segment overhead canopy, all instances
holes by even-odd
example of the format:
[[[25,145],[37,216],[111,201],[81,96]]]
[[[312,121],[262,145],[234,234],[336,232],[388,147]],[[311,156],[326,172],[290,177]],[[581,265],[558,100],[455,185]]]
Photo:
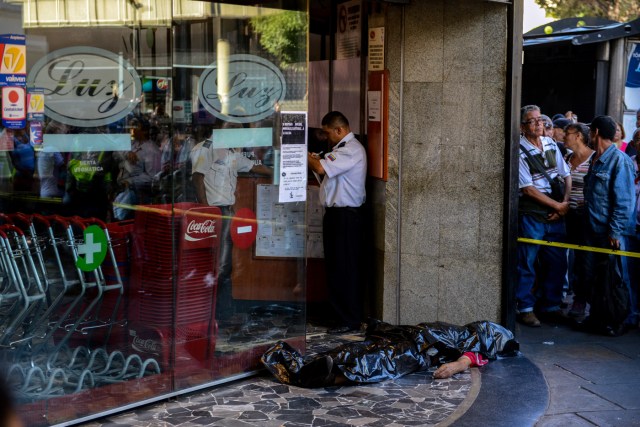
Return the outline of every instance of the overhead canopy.
[[[601,18],[567,18],[540,26],[524,34],[524,47],[545,45],[555,43],[571,43],[575,45],[580,45],[603,42],[605,41],[634,36],[640,34],[640,18],[634,20],[626,23],[622,23]]]

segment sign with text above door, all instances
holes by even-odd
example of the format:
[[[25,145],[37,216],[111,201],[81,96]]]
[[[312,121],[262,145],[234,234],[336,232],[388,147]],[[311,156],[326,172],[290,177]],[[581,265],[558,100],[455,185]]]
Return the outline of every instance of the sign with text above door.
[[[109,124],[123,118],[133,111],[140,101],[142,93],[142,83],[135,69],[124,57],[106,50],[87,46],[79,46],[57,50],[48,54],[36,63],[28,74],[27,83],[29,87],[41,88],[46,99],[45,108],[46,115],[50,118],[65,124],[82,127],[95,127]]]
[[[199,99],[206,110],[215,116],[223,120],[244,123],[254,122],[265,118],[274,113],[277,105],[282,103],[286,94],[286,83],[283,75],[279,68],[265,59],[254,55],[239,54],[229,56],[223,61],[217,61],[208,66],[201,76],[199,83]]]

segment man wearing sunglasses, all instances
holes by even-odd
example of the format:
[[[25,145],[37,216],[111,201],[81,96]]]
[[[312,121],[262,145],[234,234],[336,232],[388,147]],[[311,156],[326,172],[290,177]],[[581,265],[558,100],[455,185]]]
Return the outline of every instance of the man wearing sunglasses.
[[[546,119],[541,115],[540,108],[534,105],[529,105],[521,108],[521,127],[519,173],[519,237],[549,241],[564,241],[566,236],[564,217],[569,211],[568,200],[571,188],[570,169],[564,160],[558,147],[552,138],[544,136]],[[561,323],[566,320],[560,310],[563,288],[566,279],[567,265],[566,249],[532,244],[519,244],[518,249],[518,281],[516,289],[518,320],[525,325],[532,327],[540,327],[540,321],[534,312],[534,308],[539,312],[542,320],[552,323]],[[553,192],[552,183],[558,177],[564,178],[564,196],[556,194],[556,200],[552,196]],[[537,283],[537,291],[532,290]]]

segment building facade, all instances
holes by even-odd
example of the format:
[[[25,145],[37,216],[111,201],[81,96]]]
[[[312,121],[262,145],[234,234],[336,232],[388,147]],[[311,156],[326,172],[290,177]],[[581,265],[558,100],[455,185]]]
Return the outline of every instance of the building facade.
[[[320,131],[322,115],[331,110],[343,111],[368,152],[367,202],[368,236],[367,288],[362,297],[368,314],[389,322],[407,324],[437,320],[460,324],[483,319],[511,324],[515,196],[517,119],[522,2],[469,0],[377,1],[294,0],[213,2],[197,0],[4,0],[0,9],[10,31],[0,35],[1,57],[2,127],[0,138],[0,252],[3,373],[28,426],[73,423],[253,374],[260,366],[260,354],[279,339],[304,350],[307,314],[311,306],[325,307],[326,295],[318,185],[306,172],[306,151],[329,151]],[[330,322],[331,314],[324,310],[319,320]]]

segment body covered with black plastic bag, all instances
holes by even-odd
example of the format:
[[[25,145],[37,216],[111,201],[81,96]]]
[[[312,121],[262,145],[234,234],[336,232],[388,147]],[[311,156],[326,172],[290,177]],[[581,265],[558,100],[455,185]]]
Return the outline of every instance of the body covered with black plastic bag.
[[[519,345],[511,331],[497,324],[487,321],[472,322],[464,326],[458,326],[442,322],[422,323],[415,326],[402,325],[396,326],[377,320],[369,320],[364,341],[344,343],[329,351],[305,357],[287,343],[279,341],[262,355],[262,361],[268,370],[282,383],[305,387],[314,387],[332,385],[335,375],[343,375],[346,379],[356,383],[371,383],[398,378],[411,373],[425,370],[431,367],[456,360],[465,353],[470,352],[477,353],[490,360],[518,355]]]

